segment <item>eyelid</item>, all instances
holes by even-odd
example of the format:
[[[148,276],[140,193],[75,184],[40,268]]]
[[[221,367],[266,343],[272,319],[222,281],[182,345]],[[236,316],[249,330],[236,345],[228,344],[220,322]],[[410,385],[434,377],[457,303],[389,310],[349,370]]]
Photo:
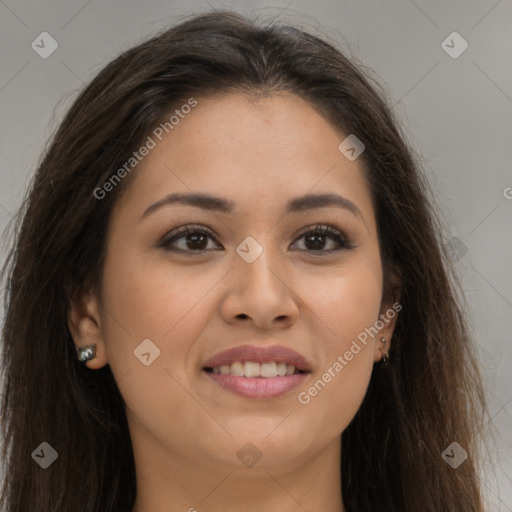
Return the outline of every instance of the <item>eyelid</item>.
[[[160,247],[164,247],[174,240],[179,239],[186,234],[198,232],[203,232],[209,236],[214,240],[216,244],[221,245],[218,241],[214,232],[211,228],[202,224],[188,224],[176,228],[170,231],[164,235],[158,245]],[[188,252],[201,252],[199,251],[185,251]],[[175,249],[178,251],[180,249]]]
[[[312,255],[326,255],[346,250],[355,248],[350,239],[343,230],[328,224],[324,224],[316,223],[302,228],[294,238],[293,244],[309,233],[319,232],[333,239],[338,243],[340,247],[336,249],[306,250],[300,250],[300,252],[310,253]],[[208,235],[217,245],[222,246],[218,241],[214,231],[209,227],[202,224],[188,224],[176,228],[167,233],[161,240],[157,246],[169,251],[185,253],[192,255],[202,255],[213,250],[212,249],[194,250],[184,250],[176,248],[167,249],[170,243],[180,239],[187,234],[199,232]]]
[[[317,223],[305,227],[296,235],[294,243],[309,233],[319,232],[336,240],[340,247],[336,249],[327,249],[315,251],[302,251],[315,255],[326,255],[338,252],[344,249],[346,250],[355,248],[345,231],[329,224],[323,224]]]

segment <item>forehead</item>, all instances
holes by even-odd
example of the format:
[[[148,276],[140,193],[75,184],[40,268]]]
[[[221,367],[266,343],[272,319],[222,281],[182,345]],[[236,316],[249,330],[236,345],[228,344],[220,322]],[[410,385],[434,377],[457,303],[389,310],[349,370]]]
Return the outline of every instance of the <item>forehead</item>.
[[[356,160],[350,162],[337,148],[346,136],[334,127],[306,101],[290,93],[277,93],[271,96],[249,97],[240,93],[195,98],[198,104],[192,109],[184,109],[165,129],[150,133],[154,146],[132,172],[135,174],[122,203],[129,202],[140,214],[146,205],[173,191],[209,193],[229,198],[243,208],[263,214],[261,206],[276,208],[283,207],[289,198],[310,193],[339,192],[352,200],[371,217],[372,213],[371,201],[362,164]]]

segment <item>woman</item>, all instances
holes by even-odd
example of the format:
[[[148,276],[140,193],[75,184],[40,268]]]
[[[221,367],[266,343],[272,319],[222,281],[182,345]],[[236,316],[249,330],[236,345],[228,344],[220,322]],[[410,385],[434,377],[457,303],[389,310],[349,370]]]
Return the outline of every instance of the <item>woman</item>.
[[[292,27],[275,25],[260,27],[232,12],[213,12],[194,17],[129,50],[106,66],[75,101],[43,158],[20,214],[15,239],[3,272],[7,277],[6,317],[3,334],[3,364],[6,381],[2,407],[6,475],[1,502],[7,511],[68,511],[289,510],[358,511],[482,511],[476,445],[484,399],[470,336],[441,244],[439,224],[428,195],[428,187],[376,86],[344,55],[328,43]]]

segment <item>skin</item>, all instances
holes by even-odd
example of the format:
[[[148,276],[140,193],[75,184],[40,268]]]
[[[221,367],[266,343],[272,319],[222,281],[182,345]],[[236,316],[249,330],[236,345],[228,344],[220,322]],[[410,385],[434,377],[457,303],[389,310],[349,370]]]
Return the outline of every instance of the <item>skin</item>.
[[[69,325],[77,347],[95,343],[98,355],[86,365],[95,370],[109,363],[124,399],[137,470],[137,500],[132,512],[153,512],[234,510],[290,512],[297,510],[343,512],[340,483],[341,434],[357,412],[365,394],[374,364],[389,347],[397,315],[388,322],[318,394],[306,404],[298,402],[298,393],[309,389],[350,347],[357,336],[391,308],[393,300],[383,296],[381,263],[374,211],[360,161],[349,161],[337,148],[346,135],[340,133],[308,103],[286,92],[258,98],[233,93],[198,99],[198,105],[142,160],[125,195],[116,203],[109,225],[101,301],[88,289],[70,305]],[[300,388],[271,399],[249,399],[224,390],[202,371],[205,361],[222,350],[247,343],[258,345],[285,345],[305,356],[313,370]],[[235,201],[236,209],[231,213],[215,212],[178,204],[164,206],[140,220],[145,209],[171,192],[203,192]],[[360,211],[360,217],[343,208],[330,206],[284,215],[287,200],[308,193],[335,193],[351,200]],[[321,256],[315,244],[302,235],[307,227],[327,224],[345,233],[353,247]],[[186,235],[173,244],[189,253],[178,253],[157,245],[168,232],[191,223],[209,227],[215,235],[202,244],[187,243]],[[265,250],[253,263],[247,263],[234,250],[249,235]],[[147,367],[133,353],[144,339],[151,339],[161,354]],[[237,452],[250,441],[262,456],[254,466],[246,467],[237,457]],[[339,249],[337,241],[326,236],[322,249]],[[207,249],[197,257],[197,246]]]

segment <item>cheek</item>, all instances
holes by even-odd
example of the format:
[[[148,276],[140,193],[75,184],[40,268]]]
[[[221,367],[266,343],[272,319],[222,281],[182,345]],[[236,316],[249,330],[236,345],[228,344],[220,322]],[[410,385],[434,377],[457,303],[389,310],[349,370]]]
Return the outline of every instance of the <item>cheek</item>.
[[[328,350],[344,350],[345,346],[349,347],[352,340],[367,328],[375,323],[379,316],[382,291],[382,276],[379,265],[371,259],[354,257],[344,265],[336,269],[331,269],[327,272],[319,273],[312,278],[303,278],[301,296],[308,307],[304,313],[309,314],[308,309],[314,313],[323,335],[322,339],[327,341]]]
[[[349,350],[352,355],[349,361],[345,351],[332,355],[329,361],[309,383],[309,384],[300,391],[297,397],[299,411],[306,417],[312,433],[320,434],[326,439],[332,439],[342,433],[350,423],[359,409],[366,393],[373,368],[372,351],[369,347],[362,346],[353,352]],[[311,445],[315,442],[314,435],[310,440]]]
[[[193,323],[191,319],[194,315],[194,311],[205,295],[214,286],[221,276],[211,272],[202,271],[196,266],[177,268],[162,258],[151,258],[143,256],[118,258],[113,255],[111,262],[118,261],[120,264],[106,264],[105,294],[105,304],[111,307],[112,316],[129,331],[132,341],[152,336],[156,339],[162,340],[168,337],[177,328],[182,329],[184,325]]]
[[[364,329],[374,326],[378,318],[382,289],[380,267],[363,262],[359,262],[343,270],[315,280],[315,286],[304,287],[308,290],[307,309],[313,313],[317,327],[315,339],[321,355],[314,380],[301,390],[297,400],[304,408],[304,412],[331,430],[330,434],[336,435],[346,428],[360,407],[368,386],[374,363],[374,342]]]
[[[330,327],[335,333],[344,333],[335,337],[331,333],[330,342],[324,343],[321,360],[312,379],[299,392],[297,398],[299,410],[302,408],[311,426],[323,431],[323,435],[329,438],[339,435],[349,424],[356,414],[365,396],[373,369],[374,359],[374,343],[370,341],[363,342],[359,341],[358,336],[366,328],[373,325],[374,316],[361,309],[346,308],[339,311],[337,316],[331,317]]]
[[[183,432],[192,432],[194,425],[194,415],[181,415],[177,421],[176,411],[190,410],[192,401],[186,387],[188,376],[184,362],[198,337],[205,320],[215,312],[205,309],[210,302],[202,300],[209,289],[220,279],[214,275],[201,274],[191,269],[180,269],[179,275],[174,275],[169,265],[159,263],[142,265],[136,258],[130,260],[127,254],[124,258],[112,258],[111,262],[118,261],[115,265],[107,261],[105,265],[103,335],[105,341],[108,361],[127,407],[127,414],[137,425],[142,423],[162,439],[181,439]],[[200,408],[195,414],[201,414]]]
[[[125,251],[120,250],[108,257],[105,266],[103,298],[105,313],[102,319],[102,331],[105,342],[108,360],[116,378],[122,378],[130,372],[130,380],[145,379],[149,369],[159,368],[171,370],[180,379],[185,371],[183,363],[198,337],[204,320],[215,313],[210,310],[206,311],[205,307],[211,307],[211,301],[204,300],[208,290],[212,289],[221,277],[215,272],[200,272],[197,266],[183,267],[177,271],[162,257],[156,260],[143,255],[131,255],[127,246]],[[150,351],[149,360],[155,362],[146,367],[136,356]],[[152,383],[154,389],[164,389],[160,384]],[[147,345],[149,350],[141,349]],[[176,366],[175,361],[182,362]]]

